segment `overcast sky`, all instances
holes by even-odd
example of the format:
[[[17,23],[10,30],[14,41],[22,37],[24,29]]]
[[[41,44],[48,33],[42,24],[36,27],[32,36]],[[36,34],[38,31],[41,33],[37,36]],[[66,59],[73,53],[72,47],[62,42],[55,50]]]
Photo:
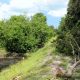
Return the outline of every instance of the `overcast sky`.
[[[36,13],[40,12],[44,13],[47,17],[47,21],[49,25],[54,25],[55,27],[58,26],[61,18],[62,17],[67,13],[67,9],[66,11],[67,7],[67,5],[69,0],[0,0],[0,19],[4,19],[8,18],[12,15],[17,15],[24,14],[30,16],[34,15]]]

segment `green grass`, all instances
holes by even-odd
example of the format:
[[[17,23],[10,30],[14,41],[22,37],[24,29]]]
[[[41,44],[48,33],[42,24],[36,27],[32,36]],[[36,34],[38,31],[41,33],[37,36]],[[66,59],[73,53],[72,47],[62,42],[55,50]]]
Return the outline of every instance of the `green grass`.
[[[20,74],[21,74],[22,78],[26,77],[29,71],[30,71],[35,67],[37,66],[40,61],[42,61],[46,54],[52,51],[53,51],[53,47],[51,47],[51,43],[52,45],[51,41],[54,39],[52,39],[48,42],[47,42],[45,46],[43,46],[45,47],[38,50],[38,51],[30,54],[30,57],[26,58],[28,59],[23,60],[18,63],[11,66],[7,68],[1,72],[0,73],[0,80],[12,80],[12,78]]]
[[[4,57],[7,53],[5,49],[4,48],[0,48],[0,57]]]
[[[50,79],[55,80],[53,79],[54,77],[52,72],[51,74],[52,69],[50,65],[52,65],[54,61],[58,60],[59,58],[62,63],[61,62],[60,66],[65,68],[65,70],[70,60],[69,59],[71,58],[61,55],[62,54],[57,54],[55,50],[55,45],[52,44],[54,43],[50,43],[54,40],[56,40],[56,36],[55,38],[50,39],[45,45],[44,47],[33,53],[29,54],[27,58],[21,61],[20,61],[17,63],[13,65],[12,65],[1,72],[0,73],[0,80],[11,80],[15,77],[19,75],[21,76],[19,80],[52,80]],[[57,78],[59,79],[54,79],[57,80],[63,80],[65,79]],[[44,62],[47,58],[48,60],[46,60],[48,61],[44,63]],[[52,57],[51,59],[48,59],[50,56]],[[50,55],[49,54],[50,52]]]

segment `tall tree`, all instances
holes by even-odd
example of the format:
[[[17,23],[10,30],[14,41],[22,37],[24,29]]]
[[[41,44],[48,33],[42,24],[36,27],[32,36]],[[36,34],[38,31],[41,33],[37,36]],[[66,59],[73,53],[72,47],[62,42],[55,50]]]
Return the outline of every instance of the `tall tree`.
[[[79,56],[80,52],[80,41],[79,43],[80,39],[80,0],[70,0],[68,5],[67,14],[66,13],[65,19],[62,19],[59,27],[60,31],[59,37],[58,38],[58,42],[57,40],[59,51],[64,51],[62,52],[64,53],[68,52],[68,54],[73,53],[78,54]],[[60,47],[61,49],[60,44],[61,46],[63,42],[64,43],[63,46],[64,48],[61,50]]]
[[[75,26],[78,21],[79,19],[80,21],[80,15],[79,17],[80,13],[80,0],[70,0],[68,6],[67,13],[66,17],[65,24],[69,29],[72,29],[74,26],[75,28]]]
[[[80,37],[80,0],[70,0],[68,5],[67,14],[65,22],[66,28],[68,33],[69,32],[71,36],[72,34],[72,40],[75,44],[72,43],[76,54],[80,55],[80,41],[79,43]]]

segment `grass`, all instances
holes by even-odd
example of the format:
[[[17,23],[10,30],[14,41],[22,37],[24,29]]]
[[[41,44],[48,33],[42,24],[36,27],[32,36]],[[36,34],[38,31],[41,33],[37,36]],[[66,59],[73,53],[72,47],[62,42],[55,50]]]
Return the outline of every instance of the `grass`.
[[[10,66],[1,72],[0,73],[0,80],[11,80],[15,77],[19,75],[21,76],[19,80],[55,80],[53,79],[54,77],[52,71],[51,65],[57,60],[59,61],[59,59],[62,63],[58,66],[64,67],[66,69],[67,66],[71,58],[66,56],[64,56],[60,54],[56,53],[55,49],[55,45],[53,46],[51,45],[54,43],[50,43],[57,38],[56,37],[51,39],[45,44],[45,45],[44,47],[33,53],[29,54],[29,56],[25,59],[21,61],[19,61],[19,62],[15,64]],[[54,79],[57,80],[63,80],[65,79],[57,78],[59,79]],[[53,58],[49,59],[48,59],[49,57],[47,56],[51,56]],[[47,59],[46,58],[49,60],[45,62],[45,63],[43,62]],[[50,55],[47,54],[51,53],[50,54]]]
[[[18,63],[11,66],[7,68],[1,72],[0,73],[0,80],[13,80],[11,79],[18,75],[21,74],[21,78],[23,78],[27,76],[28,72],[32,70],[33,68],[37,66],[40,61],[44,58],[46,54],[53,50],[53,47],[51,47],[51,43],[52,45],[51,41],[54,39],[52,39],[47,43],[46,44],[44,47],[44,48],[39,49],[38,51],[31,54],[30,57],[26,58],[28,59],[23,60]]]
[[[0,57],[4,57],[7,53],[5,49],[1,48],[0,49]]]

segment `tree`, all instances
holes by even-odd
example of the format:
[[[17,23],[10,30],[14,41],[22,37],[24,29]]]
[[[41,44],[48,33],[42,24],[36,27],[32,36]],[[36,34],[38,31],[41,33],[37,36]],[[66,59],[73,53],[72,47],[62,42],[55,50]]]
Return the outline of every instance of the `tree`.
[[[5,43],[6,41],[6,45],[5,46],[7,51],[12,52],[10,53],[16,52],[14,53],[18,53],[18,55],[23,55],[23,53],[26,53],[28,45],[27,43],[28,43],[26,39],[27,39],[27,36],[25,34],[27,33],[23,30],[29,27],[26,26],[30,25],[28,23],[29,21],[23,16],[13,16],[8,20],[6,22],[6,28],[5,33],[6,37],[5,35],[6,38]],[[28,30],[30,29],[27,29],[28,33],[29,31]]]
[[[80,39],[79,34],[80,30],[79,25],[80,27],[80,21],[79,23],[80,19],[80,15],[79,17],[80,13],[80,0],[70,0],[69,3],[67,11],[67,14],[65,22],[67,34],[69,31],[70,33],[73,37],[72,40],[76,42],[73,43],[76,43],[72,45],[74,45],[75,55],[76,53],[79,57],[80,53],[79,47],[80,45],[79,41]]]
[[[2,36],[3,38],[4,36],[4,41],[5,43],[4,48],[5,46],[6,50],[12,54],[13,53],[20,55],[23,55],[27,52],[29,52],[37,50],[39,48],[43,47],[46,41],[53,36],[53,30],[54,32],[53,28],[52,28],[47,25],[46,16],[43,15],[45,14],[39,13],[36,14],[30,19],[25,16],[21,15],[17,16],[11,16],[10,19],[6,20],[4,24],[4,26],[1,22],[0,26],[1,25],[5,27],[3,28],[4,27],[0,27],[2,31],[0,33],[1,38],[0,38],[2,42],[3,40]]]
[[[5,27],[4,29],[5,25],[5,21],[1,20],[3,21],[0,21],[0,47],[4,47],[5,43],[5,32],[4,34],[5,30]]]
[[[46,16],[42,13],[38,13],[34,15],[31,20],[31,26],[33,27],[33,31],[37,40],[38,40],[37,47],[39,48],[43,46],[44,46],[44,44],[51,36],[52,38],[53,33],[53,29],[50,29],[52,28],[47,25],[47,21]]]
[[[80,21],[80,15],[79,17],[80,13],[80,0],[70,0],[68,6],[66,18],[65,23],[68,29],[72,29],[74,26],[75,28],[75,26],[78,21],[79,19]]]
[[[80,13],[80,0],[70,0],[68,5],[67,14],[65,17],[65,19],[62,19],[60,24],[59,29],[60,34],[57,41],[59,50],[61,52],[63,50],[63,53],[69,52],[67,53],[73,55],[73,49],[74,47],[74,51],[76,55],[80,54],[79,46],[80,46],[79,40],[80,40],[79,34],[80,30],[79,25],[80,25],[79,20],[80,22],[80,15],[79,17]],[[62,43],[59,41],[61,40],[64,44],[61,46],[63,48],[61,51],[60,46]],[[66,50],[64,50],[65,47]]]

